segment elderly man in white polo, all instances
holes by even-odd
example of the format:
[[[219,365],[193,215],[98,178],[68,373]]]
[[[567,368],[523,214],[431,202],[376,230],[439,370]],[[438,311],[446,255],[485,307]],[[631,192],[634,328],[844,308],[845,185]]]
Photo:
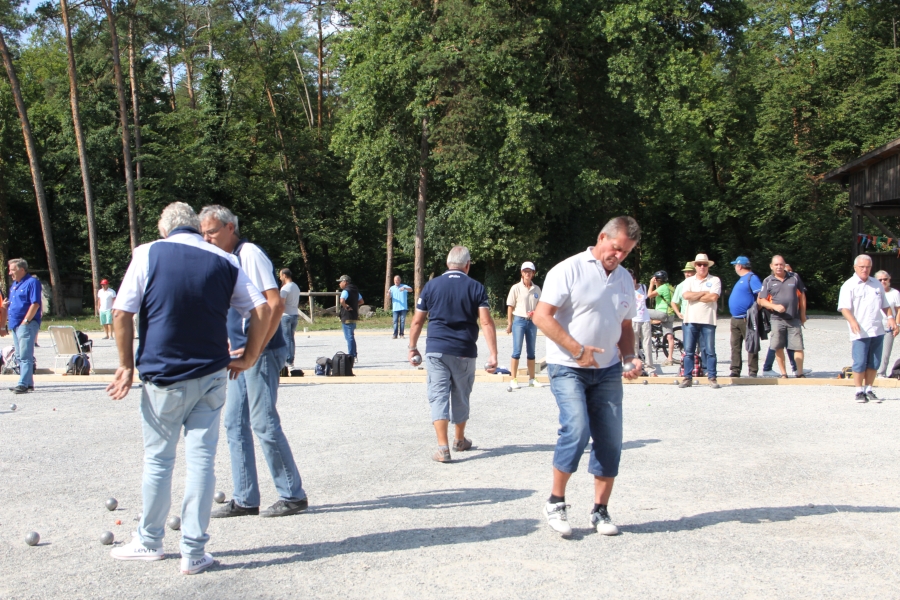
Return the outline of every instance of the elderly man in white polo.
[[[858,403],[866,403],[872,400],[879,401],[872,388],[881,358],[885,329],[882,323],[882,314],[887,315],[887,328],[896,337],[898,330],[892,310],[882,287],[870,274],[872,267],[872,258],[864,254],[856,257],[854,261],[854,275],[842,285],[839,296],[838,309],[847,321],[850,332],[853,364],[852,369],[856,393],[855,398]]]

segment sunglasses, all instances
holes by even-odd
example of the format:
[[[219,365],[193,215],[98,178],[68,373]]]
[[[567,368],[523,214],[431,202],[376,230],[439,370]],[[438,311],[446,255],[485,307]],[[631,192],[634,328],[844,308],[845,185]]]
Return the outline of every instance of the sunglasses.
[[[890,279],[888,278],[879,278],[878,281],[882,281],[882,282],[886,281],[890,281]]]

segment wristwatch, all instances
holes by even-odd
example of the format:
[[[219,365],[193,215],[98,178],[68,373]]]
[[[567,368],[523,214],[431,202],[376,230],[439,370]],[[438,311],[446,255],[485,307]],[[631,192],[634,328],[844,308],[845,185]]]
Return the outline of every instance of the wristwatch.
[[[623,362],[627,361],[630,359],[636,358],[636,355],[632,354],[623,357]]]

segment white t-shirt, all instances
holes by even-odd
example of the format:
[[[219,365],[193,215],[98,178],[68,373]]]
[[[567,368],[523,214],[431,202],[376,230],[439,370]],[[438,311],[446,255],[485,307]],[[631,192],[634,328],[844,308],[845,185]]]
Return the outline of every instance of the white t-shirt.
[[[636,302],[635,307],[636,310],[633,322],[646,322],[650,321],[649,312],[646,305],[647,289],[645,285],[639,283],[639,287],[634,291],[635,301]]]
[[[874,277],[868,277],[865,283],[855,274],[841,286],[839,295],[838,310],[849,309],[860,326],[860,334],[854,334],[848,321],[848,328],[851,340],[881,336],[885,331],[882,321],[883,309],[889,306],[883,287]]]
[[[245,272],[250,280],[257,288],[261,293],[271,289],[279,289],[277,282],[273,273],[273,267],[272,263],[266,255],[259,247],[252,243],[244,243],[241,247],[238,253],[240,260],[241,267]]]
[[[898,307],[900,307],[900,291],[896,288],[890,288],[892,289],[884,294],[892,310],[892,314],[896,321],[898,314],[897,316]],[[882,310],[882,324],[886,331],[888,326],[887,320],[887,316]]]
[[[687,323],[698,324],[717,325],[717,302],[703,302],[698,300],[690,301],[687,301],[687,313],[684,320]],[[721,296],[721,280],[717,277],[708,274],[705,279],[700,279],[696,276],[686,279],[684,283],[682,294],[686,292],[694,292],[713,293]]]
[[[101,311],[107,311],[112,310],[114,300],[116,297],[116,292],[111,287],[105,290],[101,288],[98,292],[98,296],[100,308]]]
[[[619,361],[617,343],[620,339],[623,321],[633,319],[635,315],[635,299],[633,279],[626,269],[620,266],[609,275],[588,248],[585,252],[573,256],[554,266],[546,276],[540,301],[558,308],[554,319],[580,344],[593,346],[603,349],[603,353],[594,354],[600,368],[606,368]],[[547,338],[547,362],[577,368],[581,368],[568,351]]]
[[[284,315],[293,316],[298,316],[299,312],[298,308],[301,290],[297,284],[292,281],[283,286],[280,291],[281,297],[285,299],[285,304]]]

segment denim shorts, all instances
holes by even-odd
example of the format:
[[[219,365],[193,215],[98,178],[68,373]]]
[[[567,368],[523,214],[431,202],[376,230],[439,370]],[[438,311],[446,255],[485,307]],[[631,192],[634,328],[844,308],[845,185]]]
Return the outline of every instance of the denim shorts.
[[[852,341],[852,372],[857,373],[864,373],[867,369],[877,370],[881,361],[884,335],[860,339]]]
[[[621,364],[617,362],[608,368],[602,369],[575,368],[553,364],[548,365],[551,389],[559,408],[559,431],[552,465],[561,472],[574,473],[590,438],[594,440],[587,470],[593,475],[600,477],[617,477],[621,453],[623,432],[622,409],[623,389]]]
[[[474,382],[476,358],[459,357],[438,353],[428,353],[424,356],[427,363],[427,393],[431,411],[432,421],[449,420],[455,424],[467,422],[469,415],[469,398]]]

